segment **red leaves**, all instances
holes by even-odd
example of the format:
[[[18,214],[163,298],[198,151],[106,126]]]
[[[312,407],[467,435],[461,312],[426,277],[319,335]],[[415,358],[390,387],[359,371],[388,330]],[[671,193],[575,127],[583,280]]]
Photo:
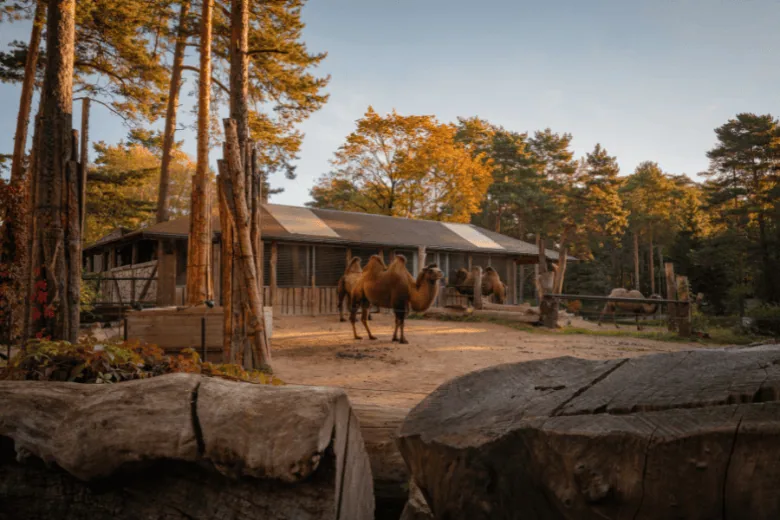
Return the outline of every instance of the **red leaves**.
[[[54,318],[55,314],[54,310],[52,306],[47,306],[45,309],[43,314],[45,318]]]

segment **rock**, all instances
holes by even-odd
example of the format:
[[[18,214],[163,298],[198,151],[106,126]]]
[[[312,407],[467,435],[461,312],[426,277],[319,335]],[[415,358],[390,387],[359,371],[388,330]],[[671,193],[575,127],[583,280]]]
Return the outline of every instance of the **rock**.
[[[400,518],[400,520],[435,520],[425,498],[416,483],[412,480],[410,481],[409,498]]]
[[[255,385],[186,374],[176,374],[112,385],[92,385],[46,382],[0,382],[0,491],[0,518],[125,519],[147,518],[186,519],[371,519],[374,511],[371,471],[358,424],[344,391],[330,388]]]
[[[501,519],[674,519],[748,518],[758,520],[780,518],[780,495],[775,491],[780,474],[780,346],[766,346],[749,349],[706,349],[608,361],[592,361],[567,357],[492,367],[446,382],[411,411],[400,431],[399,448],[436,518]]]

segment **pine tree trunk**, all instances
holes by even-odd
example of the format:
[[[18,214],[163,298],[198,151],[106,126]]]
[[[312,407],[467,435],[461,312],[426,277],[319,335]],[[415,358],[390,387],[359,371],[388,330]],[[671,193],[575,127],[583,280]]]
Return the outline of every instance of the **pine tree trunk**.
[[[47,63],[40,104],[40,118],[37,124],[36,133],[32,227],[32,239],[30,288],[32,297],[28,302],[30,306],[30,331],[57,340],[77,341],[79,329],[79,300],[81,269],[81,248],[78,162],[78,140],[72,128],[72,88],[75,32],[75,0],[49,0],[47,28]]]
[[[249,0],[232,0],[231,12],[230,79],[230,117],[236,121],[240,150],[245,150],[249,138],[248,121],[248,36]]]
[[[263,366],[271,368],[271,353],[265,331],[262,295],[262,281],[259,276],[261,263],[260,205],[256,202],[262,199],[262,181],[256,161],[257,157],[254,145],[249,142],[248,115],[248,58],[249,0],[233,0],[231,5],[230,84],[230,119],[224,121],[225,131],[224,158],[219,163],[218,181],[222,199],[221,206],[228,214],[222,220],[230,220],[233,226],[232,244],[223,244],[223,248],[231,246],[233,257],[229,267],[225,261],[222,269],[229,269],[232,277],[231,284],[233,289],[231,309],[225,308],[225,321],[231,320],[231,325],[225,324],[225,334],[231,333],[230,347],[231,361],[236,363],[247,350],[253,355],[244,357],[244,365],[250,367]]]
[[[81,162],[80,175],[80,197],[81,213],[80,217],[82,238],[86,237],[86,191],[88,172],[89,127],[90,110],[91,98],[85,97],[82,102],[81,127],[81,145],[79,157]]]
[[[45,22],[46,5],[44,0],[39,0],[37,3],[26,57],[25,68],[16,128],[10,180],[12,185],[18,184],[24,176],[24,159],[32,101],[35,86],[35,82],[42,30]]]
[[[555,274],[554,285],[554,292],[558,294],[563,294],[563,287],[567,265],[568,251],[568,245],[564,242],[562,242],[559,254],[558,268]]]
[[[209,299],[208,276],[210,269],[210,256],[211,236],[208,193],[209,129],[211,72],[212,6],[212,0],[204,0],[202,5],[201,26],[198,121],[197,167],[192,184],[190,227],[188,246],[189,250],[187,274],[187,304],[198,305]]]
[[[650,289],[650,294],[655,294],[656,291],[655,286],[655,282],[654,255],[654,250],[652,230],[649,234],[649,267]]]
[[[640,285],[639,250],[639,237],[637,231],[633,232],[634,246],[634,252],[633,250],[634,258],[634,284],[636,290],[641,290]]]
[[[170,220],[169,204],[170,166],[173,147],[177,116],[178,104],[181,83],[182,69],[187,40],[186,23],[190,7],[190,0],[182,0],[180,10],[177,32],[177,38],[174,51],[165,123],[160,176],[156,219],[158,223]]]

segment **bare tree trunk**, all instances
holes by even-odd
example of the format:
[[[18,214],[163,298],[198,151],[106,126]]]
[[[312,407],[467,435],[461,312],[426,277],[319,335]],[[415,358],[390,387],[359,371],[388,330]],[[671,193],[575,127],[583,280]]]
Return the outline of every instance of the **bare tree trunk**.
[[[641,290],[640,285],[640,279],[639,256],[639,239],[638,232],[634,231],[633,233],[634,245],[634,282],[636,290]]]
[[[82,238],[86,237],[86,225],[85,221],[86,217],[86,191],[88,172],[89,127],[90,109],[90,98],[86,97],[82,101],[81,128],[81,147],[79,156],[81,162],[81,166],[79,174],[80,180],[79,179],[81,191],[80,194],[81,213],[80,217]]]
[[[568,251],[568,245],[562,242],[562,246],[559,252],[558,268],[555,274],[554,283],[554,292],[558,294],[562,294],[567,265]]]
[[[649,233],[649,267],[650,289],[650,293],[655,295],[655,282],[654,255],[654,250],[652,230]]]
[[[260,207],[256,202],[262,199],[261,177],[257,166],[254,145],[249,142],[248,115],[248,32],[249,9],[248,0],[232,0],[231,10],[230,81],[230,109],[231,119],[224,121],[225,131],[224,158],[218,163],[220,172],[218,179],[223,200],[222,206],[228,214],[225,218],[233,223],[232,251],[234,256],[230,266],[224,261],[222,269],[229,269],[232,274],[233,299],[231,313],[225,308],[225,321],[232,320],[232,326],[225,325],[225,333],[231,332],[231,361],[235,362],[251,343],[252,359],[245,359],[245,365],[271,367],[271,354],[265,330],[262,297],[262,281],[259,277],[261,256]]]
[[[42,30],[45,22],[46,5],[44,0],[39,0],[37,3],[29,42],[21,93],[20,104],[17,119],[10,180],[12,185],[18,184],[24,176],[24,159],[32,101],[35,86],[35,82]]]
[[[234,327],[232,345],[246,345],[245,338],[236,338],[236,333],[251,327],[254,336],[253,341],[254,364],[270,367],[271,361],[270,350],[265,333],[262,300],[257,274],[256,261],[258,252],[254,248],[251,229],[250,201],[247,193],[251,195],[256,190],[251,186],[259,181],[259,175],[251,170],[254,161],[249,153],[242,153],[238,146],[237,126],[233,120],[227,119],[225,123],[225,159],[219,161],[221,191],[234,227],[235,240],[238,244],[238,257],[233,272],[241,271],[242,310],[247,309],[248,313],[238,316],[239,322],[244,327]],[[226,315],[225,319],[236,319],[236,308],[230,316]],[[253,149],[253,145],[248,142],[247,149]],[[242,161],[242,156],[250,159]]]
[[[187,274],[187,304],[192,305],[203,304],[208,298],[209,251],[211,243],[210,222],[208,195],[209,126],[210,105],[211,69],[212,2],[212,0],[204,0],[202,5],[201,26],[198,121],[197,168],[192,184],[188,263]]]
[[[230,117],[236,121],[239,144],[240,150],[245,150],[246,143],[249,138],[248,121],[248,36],[249,0],[232,0],[231,9],[230,84]]]
[[[169,194],[171,154],[173,149],[182,72],[182,68],[186,46],[187,36],[186,25],[190,7],[190,0],[182,0],[180,10],[177,32],[177,38],[174,51],[165,123],[158,197],[156,222],[164,222],[170,219],[169,207]]]
[[[75,0],[49,0],[47,28],[47,64],[40,104],[40,120],[36,130],[36,155],[34,176],[33,213],[33,246],[30,261],[31,270],[30,285],[32,298],[27,303],[32,306],[30,320],[32,331],[56,340],[76,341],[78,336],[79,297],[81,264],[80,251],[80,220],[81,210],[78,206],[79,193],[77,153],[78,143],[72,132],[72,88],[75,30]]]

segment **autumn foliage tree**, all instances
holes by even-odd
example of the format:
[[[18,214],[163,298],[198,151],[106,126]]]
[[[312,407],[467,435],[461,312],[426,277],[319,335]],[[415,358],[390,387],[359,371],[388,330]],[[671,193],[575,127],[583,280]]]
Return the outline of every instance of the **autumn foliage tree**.
[[[357,129],[349,135],[332,160],[333,170],[323,176],[312,190],[313,206],[405,217],[460,222],[468,222],[472,214],[476,213],[491,182],[491,168],[480,154],[474,155],[468,147],[456,140],[457,126],[439,123],[433,116],[403,116],[394,111],[383,117],[370,108],[357,123]]]

